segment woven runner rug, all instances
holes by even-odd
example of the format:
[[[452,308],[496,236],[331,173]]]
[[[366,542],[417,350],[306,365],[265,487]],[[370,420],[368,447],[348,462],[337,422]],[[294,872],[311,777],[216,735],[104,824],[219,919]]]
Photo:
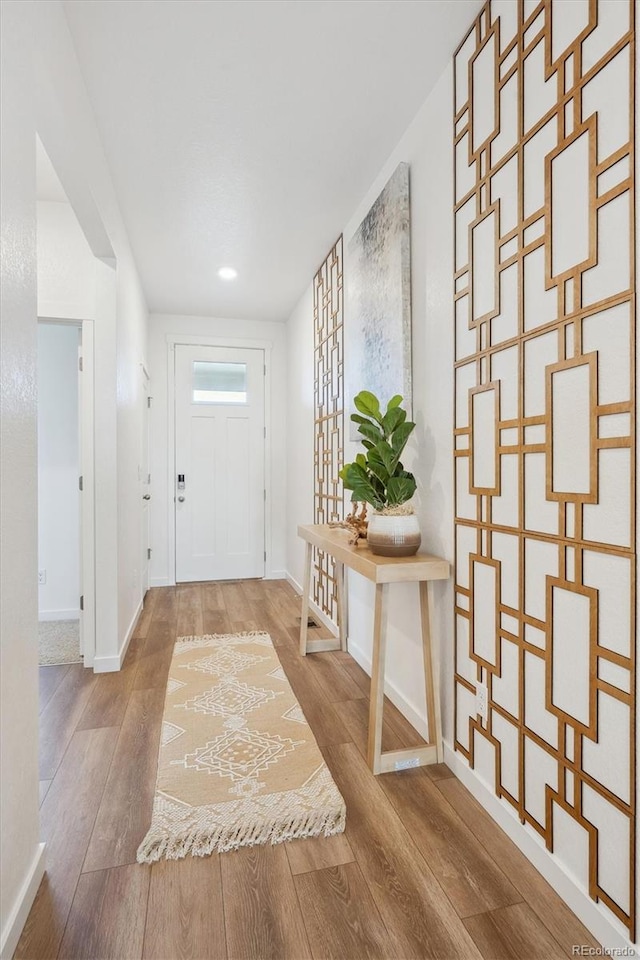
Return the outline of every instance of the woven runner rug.
[[[179,859],[189,854],[203,856],[245,846],[343,832],[345,824],[345,805],[288,682],[268,633],[246,633],[238,634],[179,638],[175,644],[166,692],[152,824],[137,853],[138,862],[153,862],[162,858]]]

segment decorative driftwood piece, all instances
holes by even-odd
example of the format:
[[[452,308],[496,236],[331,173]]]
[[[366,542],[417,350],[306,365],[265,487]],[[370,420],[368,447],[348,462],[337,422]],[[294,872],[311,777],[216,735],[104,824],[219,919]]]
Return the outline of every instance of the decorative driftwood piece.
[[[353,507],[352,512],[345,517],[344,521],[336,522],[332,522],[328,525],[333,528],[341,528],[349,530],[350,534],[349,539],[349,543],[353,545],[357,544],[358,540],[367,538],[367,530],[368,526],[367,515],[367,506],[366,501],[362,503],[359,515],[358,511],[359,502],[353,502]]]

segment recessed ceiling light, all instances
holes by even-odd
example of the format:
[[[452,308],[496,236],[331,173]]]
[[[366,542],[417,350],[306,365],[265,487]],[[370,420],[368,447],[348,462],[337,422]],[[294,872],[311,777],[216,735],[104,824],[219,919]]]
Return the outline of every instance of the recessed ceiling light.
[[[223,267],[218,270],[218,276],[222,279],[227,281],[236,279],[237,275],[237,271],[231,267]]]

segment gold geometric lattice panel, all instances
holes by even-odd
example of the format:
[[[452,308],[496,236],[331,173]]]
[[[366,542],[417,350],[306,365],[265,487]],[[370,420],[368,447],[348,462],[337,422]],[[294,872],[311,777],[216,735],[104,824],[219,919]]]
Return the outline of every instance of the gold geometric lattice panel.
[[[455,55],[455,225],[456,747],[592,897],[635,938],[636,893],[635,646],[635,367],[634,112],[635,30],[633,1],[502,0],[486,3]],[[487,717],[477,713],[477,686],[487,687]]]
[[[314,522],[320,524],[341,520],[343,516],[343,486],[338,474],[343,464],[344,406],[343,383],[343,244],[341,235],[314,277],[314,401],[315,409],[314,442]],[[333,621],[337,621],[337,589],[334,560],[329,555],[314,549],[313,574],[313,598],[318,607]]]

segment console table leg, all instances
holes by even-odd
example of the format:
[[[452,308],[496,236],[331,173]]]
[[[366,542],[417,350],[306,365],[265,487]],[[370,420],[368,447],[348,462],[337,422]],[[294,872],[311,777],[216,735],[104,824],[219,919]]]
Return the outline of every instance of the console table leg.
[[[306,542],[303,585],[301,611],[300,640],[300,655],[305,656],[307,652],[308,620],[309,612],[309,597],[311,582],[312,546],[310,542]]]
[[[347,621],[345,597],[345,569],[343,563],[335,561],[335,573],[337,588],[337,610],[340,646],[340,650],[347,651]]]
[[[437,762],[442,764],[443,758],[438,661],[432,648],[431,637],[428,581],[419,581],[420,598],[421,628],[425,674],[425,685],[427,712],[429,741],[436,746]]]
[[[386,632],[384,618],[384,605],[386,584],[376,584],[375,591],[375,601],[373,639],[372,670],[370,693],[369,727],[368,734],[368,763],[373,773],[378,774],[381,769],[381,752],[384,694],[384,684],[386,641]]]

